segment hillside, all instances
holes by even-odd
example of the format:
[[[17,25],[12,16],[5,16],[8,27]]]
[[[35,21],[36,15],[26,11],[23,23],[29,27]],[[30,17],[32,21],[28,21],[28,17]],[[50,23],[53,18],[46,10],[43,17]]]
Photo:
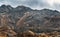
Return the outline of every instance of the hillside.
[[[3,22],[4,24],[3,25],[6,24],[7,25],[12,27],[12,25],[15,29],[18,28],[22,27],[22,29],[23,31],[28,29],[33,29],[35,31],[39,31],[52,30],[60,30],[59,26],[60,28],[60,22],[59,24],[60,20],[59,22],[60,18],[59,19],[60,15],[60,12],[56,10],[44,9],[38,10],[34,10],[28,7],[23,6],[19,6],[15,8],[14,8],[9,5],[3,5],[1,6],[0,7],[0,20],[3,19],[5,20],[5,23],[3,21],[0,21],[0,22],[1,26],[2,24],[1,22]],[[24,18],[23,17],[21,24],[18,25],[18,27],[16,26],[18,21],[20,24],[19,19],[21,22],[20,18],[21,19],[23,16]],[[24,14],[27,12],[29,12],[29,16],[25,18],[24,16]],[[21,30],[20,28],[20,30],[18,29],[20,32]],[[28,15],[27,13],[26,15]],[[58,17],[58,18],[57,19],[57,17]],[[30,28],[30,27],[31,27],[32,28]]]

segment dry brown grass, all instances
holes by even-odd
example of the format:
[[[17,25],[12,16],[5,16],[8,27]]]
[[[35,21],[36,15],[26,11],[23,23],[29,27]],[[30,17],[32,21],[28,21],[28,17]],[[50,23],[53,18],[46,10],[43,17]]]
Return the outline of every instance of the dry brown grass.
[[[0,32],[0,37],[8,37],[7,34],[8,33],[2,32]]]

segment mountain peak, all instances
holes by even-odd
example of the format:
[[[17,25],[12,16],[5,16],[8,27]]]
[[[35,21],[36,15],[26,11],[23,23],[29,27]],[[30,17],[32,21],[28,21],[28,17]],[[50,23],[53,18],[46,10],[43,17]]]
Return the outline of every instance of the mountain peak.
[[[0,6],[3,7],[3,8],[7,6],[3,4],[3,5]]]

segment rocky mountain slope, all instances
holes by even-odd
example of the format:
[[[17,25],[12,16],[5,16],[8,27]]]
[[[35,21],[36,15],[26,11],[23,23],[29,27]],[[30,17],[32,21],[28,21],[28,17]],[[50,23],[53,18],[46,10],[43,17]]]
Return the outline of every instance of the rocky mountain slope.
[[[32,29],[34,29],[34,31],[40,31],[41,30],[45,31],[45,30],[49,30],[50,29],[50,30],[59,30],[60,24],[56,22],[56,19],[59,19],[60,20],[60,18],[57,18],[59,16],[60,17],[60,12],[56,10],[50,10],[50,9],[34,10],[28,7],[25,7],[25,6],[19,6],[15,8],[11,7],[10,5],[2,5],[2,6],[0,6],[0,19],[2,19],[3,18],[3,15],[6,20],[9,20],[7,21],[8,26],[13,26],[14,28],[16,28],[16,23],[19,21],[20,18],[22,18],[26,12],[29,12],[29,16],[23,19],[25,21],[23,22],[23,27],[24,29],[22,30],[31,29],[32,28]],[[52,19],[55,19],[52,22]],[[21,26],[22,24],[18,26]],[[0,22],[2,22],[1,20]],[[28,15],[28,14],[27,14]],[[5,15],[5,16],[4,15]],[[54,18],[55,17],[55,18]],[[25,20],[24,19],[25,19]],[[55,21],[54,21],[55,20]],[[60,22],[60,21],[59,21]],[[1,24],[1,23],[0,23]],[[31,27],[31,28],[30,27]]]

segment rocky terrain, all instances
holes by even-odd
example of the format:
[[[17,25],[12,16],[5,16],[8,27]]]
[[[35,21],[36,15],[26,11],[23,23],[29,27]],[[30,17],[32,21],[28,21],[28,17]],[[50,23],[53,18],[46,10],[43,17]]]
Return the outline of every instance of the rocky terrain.
[[[59,22],[60,18],[60,12],[56,10],[44,9],[38,10],[34,10],[28,7],[24,6],[19,6],[15,8],[9,5],[4,5],[0,6],[0,25],[7,25],[14,29],[16,32],[28,30],[28,29],[38,33],[38,32],[45,31],[45,32],[48,31],[49,32],[50,31],[54,31],[55,30],[59,31],[60,30],[59,26],[60,28],[60,22],[59,24],[60,20]],[[27,13],[29,14],[26,14]],[[5,20],[5,21],[4,22],[4,20]]]

